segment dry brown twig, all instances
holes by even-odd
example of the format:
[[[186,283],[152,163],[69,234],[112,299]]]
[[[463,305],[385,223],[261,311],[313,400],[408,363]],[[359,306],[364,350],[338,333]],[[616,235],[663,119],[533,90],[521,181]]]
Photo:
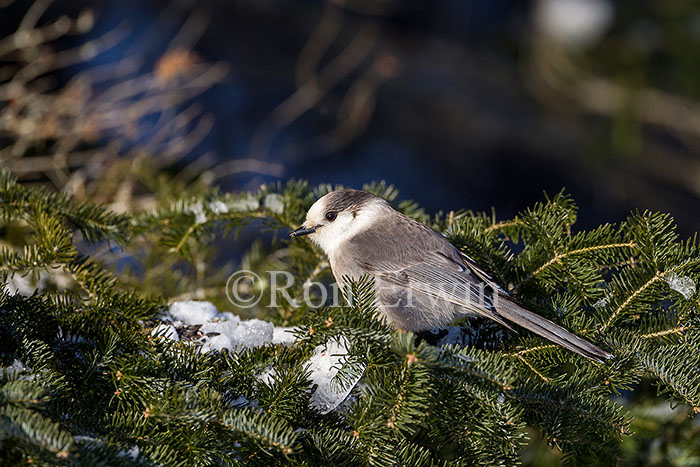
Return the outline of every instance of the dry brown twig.
[[[280,133],[319,105],[322,100],[330,98],[341,82],[354,73],[358,75],[339,99],[335,115],[336,124],[331,130],[308,136],[300,141],[291,142],[276,150],[279,159],[284,164],[295,163],[324,156],[340,150],[361,135],[369,123],[374,110],[375,94],[383,83],[397,75],[400,69],[400,60],[386,51],[375,51],[381,32],[381,24],[378,18],[372,16],[379,16],[389,8],[389,4],[379,3],[369,11],[350,40],[339,53],[331,58],[326,65],[321,66],[322,59],[339,39],[345,16],[344,8],[352,8],[344,2],[337,0],[327,0],[318,24],[299,53],[295,72],[296,90],[270,112],[253,134],[245,160],[273,174],[283,174],[283,165],[263,162],[272,152],[273,145]],[[226,176],[240,164],[239,159],[219,165],[210,172],[217,180]],[[362,67],[368,61],[369,66]]]
[[[214,121],[196,105],[187,105],[203,92],[221,81],[228,71],[224,63],[205,63],[190,48],[174,47],[164,53],[151,72],[139,72],[139,57],[131,56],[117,63],[90,68],[78,74],[62,87],[56,85],[51,73],[71,65],[85,63],[119,44],[128,34],[123,26],[74,48],[56,50],[56,40],[71,34],[82,34],[93,28],[94,16],[91,10],[85,10],[76,18],[61,17],[42,25],[42,18],[51,0],[36,0],[27,10],[16,30],[0,40],[0,61],[8,64],[0,68],[0,162],[22,180],[50,182],[57,188],[90,195],[90,181],[100,177],[120,160],[139,157],[148,152],[156,164],[167,166],[189,155],[211,130]],[[196,21],[187,21],[175,44],[188,44],[199,29]]]
[[[571,102],[586,112],[609,117],[619,113],[625,109],[631,111],[642,123],[667,130],[689,145],[696,146],[700,143],[700,105],[688,98],[675,94],[650,87],[630,89],[601,76],[597,76],[577,65],[569,56],[563,47],[544,37],[535,37],[533,43],[527,70],[527,78],[534,95],[550,106],[572,110]]]
[[[131,55],[116,63],[88,68],[60,88],[51,79],[52,73],[67,66],[87,62],[109,49],[119,45],[128,33],[124,26],[72,49],[56,50],[55,41],[69,34],[83,34],[94,26],[94,14],[87,9],[76,18],[61,17],[54,21],[41,21],[51,0],[35,0],[14,33],[0,39],[0,60],[10,64],[0,68],[0,164],[7,166],[22,180],[49,182],[76,195],[94,196],[97,191],[112,190],[98,197],[101,201],[114,202],[123,210],[139,203],[133,198],[134,180],[126,176],[122,186],[101,187],[99,180],[121,160],[143,161],[146,155],[156,156],[148,159],[163,168],[178,164],[202,142],[215,124],[193,100],[201,93],[222,80],[226,73],[226,65],[219,63],[206,63],[191,49],[206,26],[207,16],[195,12],[187,18],[151,71],[143,72],[138,55]],[[211,184],[229,175],[244,172],[284,176],[284,164],[311,157],[321,157],[341,149],[360,135],[371,120],[376,92],[383,83],[398,73],[400,61],[386,51],[374,51],[381,30],[379,18],[367,15],[342,50],[325,64],[320,64],[332,45],[339,42],[346,11],[338,2],[327,1],[321,20],[298,56],[296,76],[299,87],[262,122],[253,136],[247,156],[214,164],[218,158],[210,156],[186,162],[187,172],[182,179]],[[282,164],[265,161],[278,134],[325,99],[335,102],[336,125],[331,129],[287,145],[280,150]],[[332,95],[341,82],[353,74],[357,75],[338,99]],[[172,21],[173,9],[165,9],[162,16]]]

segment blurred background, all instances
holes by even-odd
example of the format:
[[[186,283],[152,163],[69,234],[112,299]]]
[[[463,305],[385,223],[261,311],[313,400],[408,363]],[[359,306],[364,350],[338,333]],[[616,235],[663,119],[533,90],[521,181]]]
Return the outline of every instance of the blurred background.
[[[161,170],[186,184],[220,185],[224,190],[256,189],[261,183],[294,177],[355,187],[382,178],[431,212],[464,208],[495,211],[505,218],[564,187],[580,205],[580,228],[623,219],[634,208],[672,212],[684,236],[700,230],[697,203],[700,192],[700,7],[697,1],[515,0],[361,0],[305,1],[260,0],[162,1],[0,0],[0,162],[27,183],[46,183],[126,209],[129,203],[148,206],[150,189],[135,174],[123,175],[125,160],[143,170]]]
[[[218,186],[224,191],[257,189],[261,184],[296,178],[355,187],[380,179],[398,187],[402,199],[414,199],[430,213],[459,209],[494,210],[501,220],[565,188],[580,206],[578,229],[622,220],[634,209],[671,212],[683,237],[700,230],[700,3],[696,0],[490,0],[293,0],[101,0],[0,0],[0,163],[27,185],[42,185],[128,213],[166,206],[176,197],[194,195]],[[191,265],[149,242],[130,244],[122,252],[105,245],[79,247],[112,262],[124,287],[137,286],[172,299],[202,298],[227,307],[222,286],[230,272],[278,254],[253,238],[259,235],[257,226],[240,241],[225,239],[224,249],[213,247],[194,252]],[[631,407],[637,437],[624,441],[625,465],[696,465],[699,457],[686,442],[700,437],[700,426],[681,410],[671,411],[666,403],[642,403],[656,388],[648,387]],[[548,449],[535,430],[523,457],[525,465],[553,465],[561,455]],[[2,227],[4,239],[22,245],[22,231]],[[37,284],[26,282],[23,291],[30,295]]]

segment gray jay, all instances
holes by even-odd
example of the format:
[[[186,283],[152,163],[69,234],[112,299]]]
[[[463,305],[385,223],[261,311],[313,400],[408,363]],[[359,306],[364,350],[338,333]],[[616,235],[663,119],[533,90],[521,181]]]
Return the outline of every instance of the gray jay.
[[[445,326],[456,318],[466,316],[486,317],[512,329],[508,323],[514,323],[565,348],[596,361],[607,359],[612,355],[554,323],[521,307],[467,256],[462,253],[438,233],[427,226],[395,210],[383,199],[364,191],[349,189],[341,189],[327,194],[316,201],[308,211],[304,225],[290,234],[294,237],[306,235],[326,253],[336,281],[342,286],[345,278],[357,280],[366,275],[374,277],[378,285],[378,308],[384,318],[398,327],[409,331],[421,331]]]

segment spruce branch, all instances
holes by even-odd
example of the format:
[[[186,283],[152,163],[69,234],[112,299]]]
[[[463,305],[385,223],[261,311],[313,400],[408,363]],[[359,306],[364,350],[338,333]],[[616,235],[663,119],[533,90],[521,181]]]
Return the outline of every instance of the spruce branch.
[[[211,189],[187,194],[153,211],[117,215],[96,205],[76,203],[68,197],[20,186],[6,173],[0,172],[0,220],[8,231],[27,235],[3,238],[1,272],[6,276],[28,273],[69,275],[73,282],[59,289],[41,285],[32,297],[0,292],[0,401],[1,453],[14,462],[132,464],[333,465],[517,465],[528,427],[538,429],[567,462],[608,463],[626,453],[637,407],[661,401],[647,386],[655,387],[675,405],[684,404],[692,416],[700,405],[700,381],[692,368],[699,367],[700,343],[697,285],[700,275],[698,239],[678,240],[670,216],[635,212],[626,221],[581,232],[575,230],[576,206],[563,192],[519,214],[516,219],[497,222],[494,215],[465,212],[438,213],[431,221],[415,203],[400,202],[395,188],[381,183],[367,187],[417,218],[429,222],[503,285],[510,284],[521,303],[612,351],[616,357],[603,364],[592,363],[526,333],[514,333],[477,320],[462,323],[460,344],[394,329],[378,316],[374,284],[370,277],[351,283],[344,304],[338,307],[261,309],[256,316],[295,327],[296,341],[290,345],[270,344],[255,348],[203,352],[196,327],[161,321],[166,305],[186,290],[215,290],[226,274],[209,278],[208,263],[221,254],[215,240],[251,223],[273,231],[296,227],[315,198],[332,186],[311,187],[302,182],[268,185],[254,193],[223,194]],[[298,281],[288,290],[298,300],[309,282],[331,280],[326,259],[307,241],[256,241],[240,265],[258,273],[274,268],[292,272]],[[310,403],[315,394],[306,362],[332,340],[347,347],[330,385],[351,395],[335,409],[324,413]],[[120,256],[147,272],[143,275],[113,267],[93,245],[117,242]]]

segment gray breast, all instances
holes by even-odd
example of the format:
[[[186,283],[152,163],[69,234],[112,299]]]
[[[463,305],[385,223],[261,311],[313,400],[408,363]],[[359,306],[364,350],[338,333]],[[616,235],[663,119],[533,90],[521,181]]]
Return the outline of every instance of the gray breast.
[[[357,261],[351,250],[342,247],[342,246],[336,250],[336,252],[329,257],[329,262],[336,281],[341,287],[345,284],[343,280],[346,276],[354,281],[359,280],[363,275],[368,274],[368,271],[362,267],[361,263]]]

